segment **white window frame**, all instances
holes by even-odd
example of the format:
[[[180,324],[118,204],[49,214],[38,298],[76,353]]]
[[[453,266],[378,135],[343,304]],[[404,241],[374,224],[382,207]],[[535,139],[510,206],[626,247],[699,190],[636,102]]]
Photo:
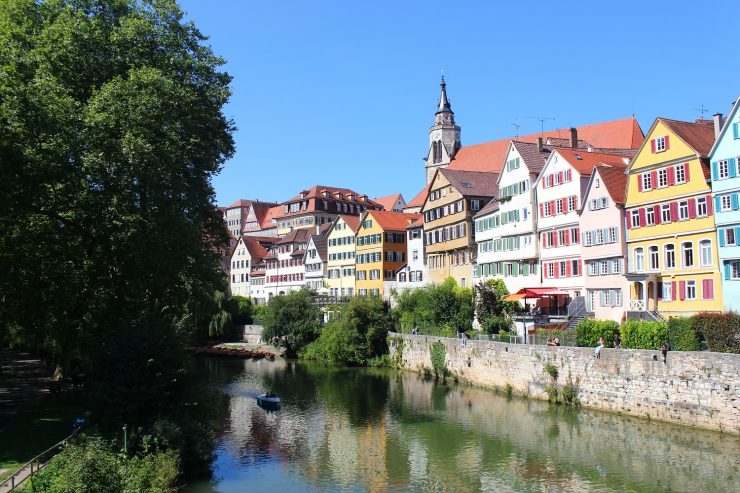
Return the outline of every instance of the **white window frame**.
[[[666,150],[665,141],[665,136],[659,136],[661,137],[656,137],[655,142],[655,151],[656,153],[665,151]]]
[[[652,184],[651,173],[644,173],[641,175],[642,183],[642,190],[645,191],[649,191],[653,189]]]
[[[707,197],[701,197],[696,199],[696,217],[708,217]]]
[[[649,270],[654,272],[660,270],[660,248],[656,245],[652,245],[648,247],[648,258]]]
[[[670,270],[675,269],[676,265],[676,252],[675,245],[671,243],[663,245],[663,256],[664,266],[666,270]],[[673,247],[672,251],[668,249],[669,246]],[[670,262],[669,259],[669,252],[670,254]]]
[[[666,168],[662,168],[664,169],[659,169],[657,173],[657,188],[664,188],[668,186],[668,169]]]
[[[654,207],[649,207],[647,208],[646,209],[646,225],[648,226],[652,226],[656,224],[655,221],[655,212]]]
[[[673,301],[674,299],[674,295],[672,289],[672,283],[670,282],[661,282],[662,297],[663,301]]]
[[[712,243],[711,239],[706,238],[699,241],[699,247],[700,265],[703,267],[708,267],[713,265]],[[705,254],[708,253],[708,262],[705,262]]]
[[[737,238],[735,237],[735,233],[734,228],[728,228],[724,229],[725,240],[725,244],[728,245],[736,245]],[[729,235],[731,234],[732,236],[732,241],[730,241]]]
[[[688,202],[687,200],[683,200],[678,202],[678,217],[679,221],[681,221],[688,220],[690,216],[689,213],[689,207]]]
[[[685,299],[688,300],[696,300],[697,298],[697,292],[696,281],[694,280],[688,280],[690,281],[686,281],[686,286],[685,284],[686,291],[686,295]],[[689,295],[693,289],[693,296]]]
[[[730,211],[732,210],[731,195],[727,194],[729,195],[724,195],[720,196],[720,210],[723,212]]]
[[[730,175],[729,170],[729,160],[721,160],[717,162],[718,175],[718,179],[720,180],[729,178]]]
[[[662,204],[661,207],[661,223],[668,223],[672,222],[671,219],[670,204]]]
[[[635,272],[643,272],[645,267],[644,248],[642,247],[638,247],[633,250],[634,266]]]
[[[689,268],[693,268],[695,264],[694,254],[693,247],[694,246],[692,241],[686,242],[681,242],[681,265],[683,269]],[[686,252],[691,251],[691,261],[690,266],[686,260]],[[686,245],[689,245],[689,248],[686,248]]]
[[[731,261],[730,264],[731,264],[730,269],[730,279],[733,280],[740,280],[740,261],[735,260],[737,261]]]
[[[686,168],[684,167],[688,167],[688,163],[683,163],[674,166],[674,170],[675,184],[682,184],[686,182],[686,176],[685,172]]]

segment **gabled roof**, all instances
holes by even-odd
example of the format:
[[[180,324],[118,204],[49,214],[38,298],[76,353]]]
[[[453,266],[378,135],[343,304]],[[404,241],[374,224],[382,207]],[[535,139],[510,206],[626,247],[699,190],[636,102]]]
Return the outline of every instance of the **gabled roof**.
[[[597,176],[601,178],[601,183],[604,187],[614,203],[618,205],[624,205],[626,198],[628,175],[625,174],[626,166],[607,164],[600,163],[595,166],[585,193],[585,197],[589,197],[594,182]],[[580,212],[584,211],[587,204],[587,199],[584,198]]]
[[[590,175],[597,164],[602,163],[625,167],[627,166],[626,158],[618,155],[595,152],[590,152],[577,149],[562,149],[554,149],[553,152],[557,152],[561,156],[581,175]]]
[[[429,191],[430,185],[426,185],[409,203],[405,204],[407,208],[414,207],[422,207],[424,204]]]
[[[348,226],[353,232],[357,232],[360,224],[360,216],[348,215],[339,215],[342,219]]]
[[[477,218],[485,216],[498,210],[499,208],[499,203],[498,198],[493,198],[477,213],[472,217]]]
[[[312,212],[315,208],[315,199],[331,198],[335,200],[341,200],[347,202],[361,204],[372,207],[379,207],[381,206],[367,197],[367,195],[360,194],[348,188],[342,188],[317,185],[303,191],[297,195],[282,203],[287,204],[298,201],[305,200],[309,201],[309,207],[308,211],[304,210],[294,213],[289,213],[286,215],[302,214],[308,212]],[[330,197],[325,197],[326,193]],[[341,193],[342,198],[339,197]]]
[[[291,231],[276,243],[281,245],[293,243],[306,243],[310,235],[311,229],[295,229]]]
[[[312,235],[310,239],[310,243],[312,243],[317,251],[320,258],[323,262],[327,262],[327,255],[328,243],[327,236],[322,234],[320,235]]]
[[[419,218],[407,226],[407,229],[411,229],[422,228],[424,223],[423,217],[419,217]]]
[[[448,168],[441,168],[436,173],[441,173],[458,192],[465,196],[498,197],[498,187],[497,183],[498,173],[490,172],[455,170]]]
[[[531,173],[538,174],[543,169],[547,159],[553,148],[549,146],[543,146],[541,150],[537,143],[525,142],[514,140],[510,142],[520,155],[525,164]]]
[[[391,211],[393,207],[399,199],[405,204],[405,199],[404,201],[401,193],[398,193],[390,195],[373,199],[373,201],[379,204],[384,208],[382,210]]]
[[[569,139],[571,129],[567,128],[522,136],[462,147],[457,153],[449,166],[449,169],[480,171],[499,172],[503,164],[510,141],[515,139],[522,142],[536,142],[538,137],[557,139]],[[604,148],[631,149],[638,148],[645,139],[637,120],[633,117],[623,119],[577,127],[579,143],[583,141],[594,147]]]
[[[723,138],[728,129],[732,124],[732,120],[733,120],[740,107],[740,96],[735,102],[732,107],[732,108],[727,116],[719,134],[714,143],[709,153],[709,156],[713,156],[715,152],[717,147]]]
[[[421,218],[421,214],[397,212],[369,210],[362,217],[371,216],[384,231],[405,231],[409,225]]]
[[[659,117],[656,121],[661,121],[665,126],[680,138],[690,147],[694,150],[699,157],[707,157],[715,141],[713,122],[706,120],[699,120],[695,123],[677,121]]]

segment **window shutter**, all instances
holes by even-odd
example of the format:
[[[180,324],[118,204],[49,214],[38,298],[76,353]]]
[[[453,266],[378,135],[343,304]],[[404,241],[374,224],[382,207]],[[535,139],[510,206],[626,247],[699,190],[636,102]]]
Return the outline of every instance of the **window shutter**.
[[[651,184],[653,189],[657,188],[658,183],[657,180],[657,170],[656,172],[655,170],[650,173],[651,179]]]
[[[706,285],[704,289],[705,299],[714,299],[713,284],[713,279],[707,279],[703,281]]]
[[[715,202],[716,210],[721,210],[721,200],[720,196],[715,196]],[[712,203],[710,202],[708,202],[708,205]],[[711,210],[710,213],[711,215]]]
[[[563,213],[567,213],[568,209],[567,208],[567,198],[562,198],[561,201]]]
[[[729,157],[728,162],[730,177],[734,177],[737,175],[736,160],[735,158],[730,158]]]
[[[707,195],[706,197],[707,209],[707,215],[710,216],[713,214],[712,202],[711,195]]]
[[[543,277],[547,279],[548,278],[548,274],[547,263],[543,263]]]
[[[661,224],[661,218],[660,207],[659,205],[655,205],[654,207],[654,211],[655,223],[657,225]]]
[[[736,122],[732,124],[733,134],[733,138],[735,139],[739,139],[740,137],[740,124]]]
[[[651,139],[650,143],[651,145],[651,152],[654,153],[656,152],[656,144],[655,139]]]
[[[719,230],[719,241],[720,247],[724,247],[725,245],[725,239],[726,233],[724,229],[720,229],[722,230]]]
[[[544,204],[539,204],[539,209],[540,217],[544,217]]]
[[[663,300],[663,284],[662,282],[658,282],[657,285],[657,298],[659,301]]]
[[[686,294],[686,282],[684,281],[680,281],[679,284],[680,293],[680,297],[679,297],[681,301],[685,300]]]
[[[676,285],[676,281],[673,281],[671,282],[672,288],[671,287],[672,295],[671,301],[673,301],[677,299]]]
[[[738,235],[739,233],[740,235],[740,227],[736,227],[735,229],[734,227],[735,233],[735,244],[737,245],[740,241]]]
[[[696,199],[692,198],[688,200],[689,218],[689,219],[693,219],[696,218]]]
[[[665,150],[668,150],[670,147],[670,140],[668,135],[667,134],[664,138],[665,148]]]
[[[557,232],[554,231],[550,233],[551,235],[551,244],[554,248],[555,247],[559,246],[559,240]]]
[[[561,170],[559,173],[558,171],[558,180],[560,184],[564,183],[564,174]]]
[[[713,162],[711,163],[712,171],[712,178],[715,182],[716,181],[719,179],[718,172],[718,166],[717,162]]]
[[[626,227],[627,229],[631,229],[631,212],[629,212],[625,214],[625,219]]]
[[[550,201],[550,208],[551,214],[549,215],[553,216],[556,215],[555,202],[556,201]]]
[[[638,174],[637,176],[638,186],[638,191],[641,192],[643,191],[643,176],[642,174]],[[650,141],[653,142],[654,144],[654,141]]]
[[[677,222],[678,218],[678,206],[677,202],[671,202],[670,205],[670,209],[671,221],[673,222]]]
[[[675,184],[675,169],[673,166],[669,166],[667,170],[667,178],[668,186],[671,186]]]
[[[731,196],[731,206],[733,211],[740,209],[740,202],[738,199],[738,193],[732,193]]]
[[[724,267],[724,272],[725,280],[730,280],[731,276],[731,263],[729,262],[725,262]]]
[[[571,261],[566,261],[566,270],[565,277],[571,277],[572,273]]]
[[[646,224],[646,211],[644,208],[640,208],[639,211],[639,226],[643,228]]]
[[[578,197],[576,196],[574,196],[574,210],[578,210]]]
[[[688,183],[690,180],[690,167],[688,162],[683,164],[685,175],[685,181]]]
[[[554,276],[555,278],[560,277],[559,267],[560,263],[558,262],[554,262]]]

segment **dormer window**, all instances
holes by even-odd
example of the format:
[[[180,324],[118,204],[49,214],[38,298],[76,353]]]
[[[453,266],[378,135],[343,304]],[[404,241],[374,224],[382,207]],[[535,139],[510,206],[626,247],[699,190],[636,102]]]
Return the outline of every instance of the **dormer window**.
[[[666,148],[665,141],[665,137],[659,137],[655,139],[655,144],[656,152],[660,152],[665,150]]]

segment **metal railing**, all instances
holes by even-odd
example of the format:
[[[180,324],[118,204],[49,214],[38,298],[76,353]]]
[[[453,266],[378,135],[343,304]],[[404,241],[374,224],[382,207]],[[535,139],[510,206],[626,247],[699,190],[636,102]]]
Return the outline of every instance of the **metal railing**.
[[[0,493],[8,493],[13,491],[27,480],[40,471],[55,454],[72,439],[74,435],[69,436],[33,458],[27,462],[17,470],[11,476],[0,482]]]

